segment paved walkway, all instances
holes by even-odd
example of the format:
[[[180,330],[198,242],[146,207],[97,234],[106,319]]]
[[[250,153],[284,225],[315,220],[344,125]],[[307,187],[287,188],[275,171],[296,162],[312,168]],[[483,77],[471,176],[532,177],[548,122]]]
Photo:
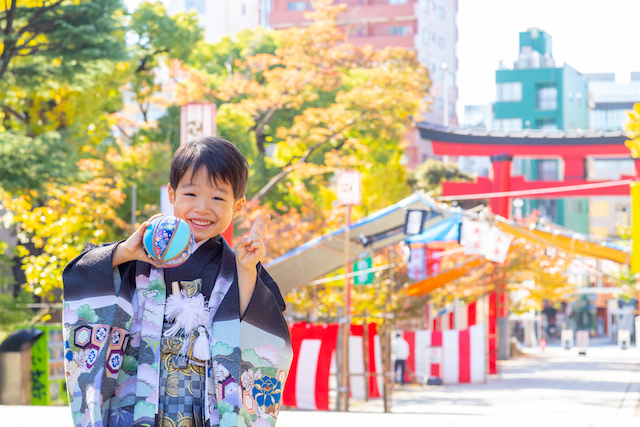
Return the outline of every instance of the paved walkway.
[[[640,426],[640,356],[636,348],[624,351],[610,345],[598,345],[596,341],[585,356],[579,356],[576,350],[565,351],[557,347],[549,347],[545,353],[532,352],[523,357],[504,362],[501,366],[501,373],[484,384],[429,387],[410,385],[395,389],[392,414],[382,414],[382,403],[379,399],[368,402],[351,402],[351,412],[347,414],[324,412],[282,411],[277,427],[357,427],[361,426],[376,427],[421,425],[438,426],[591,426],[595,427],[614,426]],[[0,407],[0,427],[29,427],[34,426],[71,427],[69,409],[58,407]]]
[[[451,417],[450,421],[441,425],[566,425],[570,426],[631,425],[640,426],[640,356],[636,348],[624,351],[610,345],[599,345],[597,340],[596,346],[589,348],[586,356],[579,356],[577,350],[564,350],[557,346],[549,348],[543,353],[536,349],[525,356],[501,363],[500,375],[490,379],[488,383],[433,387],[427,387],[411,385],[402,387],[394,393],[393,414],[427,414],[435,416]],[[369,401],[353,405],[355,411],[382,412],[380,402]]]

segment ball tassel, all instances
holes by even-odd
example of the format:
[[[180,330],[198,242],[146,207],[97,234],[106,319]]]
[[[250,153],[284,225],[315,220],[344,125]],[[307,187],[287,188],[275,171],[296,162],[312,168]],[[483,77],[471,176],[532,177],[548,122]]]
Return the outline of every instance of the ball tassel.
[[[194,344],[193,351],[193,355],[196,359],[203,360],[209,360],[211,357],[211,353],[208,336],[206,330],[202,325],[198,329],[198,336]]]

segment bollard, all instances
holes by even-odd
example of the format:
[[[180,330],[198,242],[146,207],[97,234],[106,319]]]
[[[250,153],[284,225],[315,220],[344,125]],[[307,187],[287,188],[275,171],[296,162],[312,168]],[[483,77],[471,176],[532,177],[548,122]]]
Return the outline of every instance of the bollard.
[[[565,329],[561,331],[561,346],[566,350],[570,350],[573,346],[573,330],[567,329]]]
[[[618,331],[618,346],[623,350],[627,350],[630,346],[630,331],[625,329]]]
[[[579,351],[578,355],[585,355],[586,357],[586,353],[589,343],[589,331],[586,330],[576,331],[576,347],[577,345]]]
[[[427,374],[423,379],[423,386],[427,378],[426,385],[443,385],[443,382],[441,378],[443,375],[443,358],[442,347],[428,347],[427,354]],[[431,369],[432,365],[438,365],[438,376],[431,375]]]

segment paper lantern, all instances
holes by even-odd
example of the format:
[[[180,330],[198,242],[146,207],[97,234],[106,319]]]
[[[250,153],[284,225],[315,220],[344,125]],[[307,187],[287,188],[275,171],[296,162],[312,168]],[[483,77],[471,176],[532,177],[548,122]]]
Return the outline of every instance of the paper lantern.
[[[163,216],[154,220],[146,230],[143,239],[144,247],[149,257],[155,261],[161,266],[166,268],[178,266],[185,262],[191,254],[195,243],[193,234],[185,221],[174,216]]]

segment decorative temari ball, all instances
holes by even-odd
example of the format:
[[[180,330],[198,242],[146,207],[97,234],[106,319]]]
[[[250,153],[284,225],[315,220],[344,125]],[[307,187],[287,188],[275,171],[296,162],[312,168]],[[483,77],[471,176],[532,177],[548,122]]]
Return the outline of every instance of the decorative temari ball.
[[[193,234],[185,221],[174,216],[164,216],[154,220],[146,230],[143,239],[144,247],[149,257],[165,268],[175,267],[185,262],[191,254],[195,243]]]

